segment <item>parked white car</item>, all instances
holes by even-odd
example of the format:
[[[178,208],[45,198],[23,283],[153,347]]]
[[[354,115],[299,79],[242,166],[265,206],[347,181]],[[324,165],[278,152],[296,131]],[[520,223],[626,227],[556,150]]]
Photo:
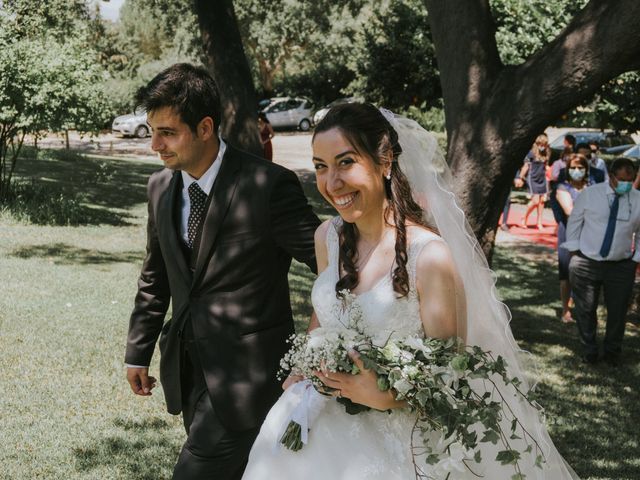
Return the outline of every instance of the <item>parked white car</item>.
[[[150,134],[151,128],[147,122],[147,115],[145,111],[131,114],[122,115],[115,118],[112,124],[112,132],[116,134],[120,134],[123,136],[134,136],[140,138],[145,138]]]
[[[313,107],[312,103],[309,99],[298,97],[278,97],[272,99],[269,105],[263,109],[269,121],[274,128],[297,128],[303,131],[307,131],[311,128]]]

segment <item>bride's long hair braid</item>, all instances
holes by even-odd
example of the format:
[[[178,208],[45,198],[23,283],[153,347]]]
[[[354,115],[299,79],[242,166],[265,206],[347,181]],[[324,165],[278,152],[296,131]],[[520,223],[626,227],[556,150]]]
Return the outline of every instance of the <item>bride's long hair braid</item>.
[[[385,193],[389,204],[384,213],[385,221],[396,229],[395,254],[395,267],[392,277],[394,291],[402,298],[409,293],[409,276],[407,270],[407,222],[423,226],[435,232],[435,229],[426,222],[423,210],[414,200],[408,180],[399,167],[398,158],[402,152],[397,133],[378,109],[371,104],[351,103],[333,107],[316,127],[314,135],[334,128],[338,129],[359,153],[368,157],[377,165],[384,165],[387,161],[391,160],[391,179],[384,179]],[[354,290],[360,281],[356,265],[358,261],[357,243],[359,235],[355,224],[344,222],[339,237],[339,262],[345,273],[335,285],[337,296],[344,290]]]

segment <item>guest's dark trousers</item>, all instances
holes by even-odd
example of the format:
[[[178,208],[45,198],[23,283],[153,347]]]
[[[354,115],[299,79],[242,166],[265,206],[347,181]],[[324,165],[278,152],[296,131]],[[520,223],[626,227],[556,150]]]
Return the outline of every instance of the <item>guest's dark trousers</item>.
[[[183,360],[181,369],[183,398],[183,420],[188,437],[181,451],[173,473],[173,480],[240,480],[243,474],[251,447],[259,431],[259,428],[243,431],[231,431],[222,425],[214,409],[207,389],[199,360],[193,344],[183,340]]]
[[[511,204],[511,189],[510,189],[506,199],[502,214],[502,224],[508,226],[508,218],[510,210]]]
[[[597,309],[601,286],[604,291],[604,300],[607,311],[606,331],[603,345],[605,353],[620,354],[625,328],[625,319],[633,287],[635,277],[636,263],[630,259],[618,261],[596,261],[576,253],[571,259],[569,266],[569,274],[575,305],[575,316],[580,338],[585,354],[598,354],[598,346],[596,342],[597,320]]]

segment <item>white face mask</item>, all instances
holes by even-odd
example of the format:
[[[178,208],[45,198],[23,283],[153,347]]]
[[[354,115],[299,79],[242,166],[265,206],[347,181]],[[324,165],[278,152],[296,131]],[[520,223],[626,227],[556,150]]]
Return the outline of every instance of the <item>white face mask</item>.
[[[578,181],[582,180],[585,176],[586,173],[584,169],[580,168],[570,168],[569,171],[569,175],[574,181]]]

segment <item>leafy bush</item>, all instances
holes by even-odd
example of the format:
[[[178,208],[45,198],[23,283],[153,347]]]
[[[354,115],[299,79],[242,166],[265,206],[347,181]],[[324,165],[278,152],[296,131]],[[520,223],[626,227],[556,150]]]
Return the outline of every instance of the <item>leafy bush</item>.
[[[66,192],[55,186],[38,183],[33,179],[29,181],[14,181],[10,186],[1,208],[6,211],[17,220],[42,225],[75,225],[86,223],[85,210],[81,205],[79,194]]]
[[[398,112],[401,114],[416,121],[418,123],[424,128],[432,132],[445,132],[445,119],[443,107],[436,107],[426,108],[424,102],[420,107],[410,106],[405,110]]]

